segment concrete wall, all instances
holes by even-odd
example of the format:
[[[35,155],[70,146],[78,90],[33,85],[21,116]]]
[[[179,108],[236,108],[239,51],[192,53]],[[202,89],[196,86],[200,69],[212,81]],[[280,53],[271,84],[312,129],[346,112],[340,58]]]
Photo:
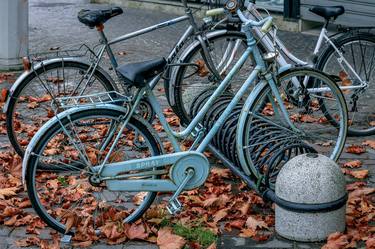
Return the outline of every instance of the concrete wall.
[[[123,6],[131,8],[142,8],[154,10],[164,12],[173,13],[179,15],[184,15],[184,9],[181,3],[176,1],[164,0],[91,0],[92,3],[106,3]],[[273,16],[278,27],[282,30],[295,31],[299,31],[300,27],[300,22],[285,21],[282,14],[278,13],[272,13]],[[199,17],[204,17],[207,9],[202,7],[200,4],[196,4],[189,2],[189,6],[194,9],[198,11],[194,13]]]

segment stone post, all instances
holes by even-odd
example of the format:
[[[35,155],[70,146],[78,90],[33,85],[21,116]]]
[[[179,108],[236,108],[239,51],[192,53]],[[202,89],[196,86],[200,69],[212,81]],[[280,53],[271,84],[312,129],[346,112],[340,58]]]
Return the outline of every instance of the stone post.
[[[26,56],[28,52],[28,28],[29,20],[28,10],[29,0],[1,0],[0,3],[0,71],[18,70],[22,68],[22,57]]]

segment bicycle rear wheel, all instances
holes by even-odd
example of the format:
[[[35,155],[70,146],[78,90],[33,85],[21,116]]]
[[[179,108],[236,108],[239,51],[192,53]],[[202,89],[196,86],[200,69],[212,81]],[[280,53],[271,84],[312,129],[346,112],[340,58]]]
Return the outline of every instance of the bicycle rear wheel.
[[[252,174],[258,178],[262,178],[269,169],[271,160],[282,165],[271,165],[280,170],[286,160],[271,157],[278,153],[282,157],[287,155],[279,152],[292,144],[300,146],[294,146],[297,150],[301,147],[301,151],[314,151],[327,156],[334,160],[338,159],[345,145],[347,129],[347,110],[344,97],[336,84],[327,76],[316,70],[307,68],[296,68],[288,70],[277,77],[277,87],[283,102],[279,102],[268,84],[264,85],[257,96],[253,95],[246,103],[243,110],[248,110],[241,113],[238,130],[242,133],[237,135],[237,147],[242,167],[247,174]],[[307,79],[320,82],[321,89],[305,87],[303,82]],[[285,107],[294,129],[290,126],[281,111],[281,104]],[[296,84],[299,91],[292,96],[289,95],[290,83]],[[336,119],[334,123],[327,119],[327,112]],[[273,176],[277,173],[273,168]]]
[[[91,94],[101,92],[114,91],[116,88],[109,78],[99,70],[95,70],[89,83],[86,76],[90,65],[76,61],[70,61],[61,59],[55,62],[46,64],[38,68],[27,76],[17,87],[9,100],[6,116],[7,134],[12,145],[16,152],[22,157],[28,143],[39,128],[55,114],[52,109],[52,100],[57,97],[61,97],[75,95]]]
[[[175,82],[171,82],[166,90],[174,100],[174,104],[171,104],[172,109],[180,119],[182,124],[188,124],[191,118],[189,114],[193,101],[199,94],[207,89],[217,85],[221,82],[216,81],[208,69],[202,56],[202,47],[198,45],[180,62],[185,64],[175,68]],[[207,43],[213,62],[223,78],[226,76],[247,48],[246,39],[245,35],[240,32],[228,32],[224,34],[210,38]],[[250,59],[242,67],[232,80],[228,90],[237,91],[248,76],[254,65],[252,60]]]
[[[31,153],[28,161],[25,180],[29,197],[34,209],[44,222],[61,233],[74,234],[80,231],[82,224],[86,224],[87,231],[99,233],[106,224],[117,222],[133,222],[140,218],[153,202],[156,196],[156,192],[139,192],[111,191],[107,189],[105,181],[100,182],[93,178],[92,167],[100,165],[109,152],[109,148],[113,143],[114,138],[120,130],[125,113],[115,110],[97,108],[75,112],[60,119],[54,118],[53,122],[48,129],[40,130],[37,134],[38,140],[29,147]],[[122,162],[133,159],[154,156],[162,153],[160,144],[143,121],[138,118],[132,117],[129,123],[123,132],[119,141],[109,156],[108,163]],[[142,171],[135,170],[128,173],[130,178],[123,179],[147,179],[160,177],[156,174],[145,176],[136,175]],[[47,164],[55,169],[52,171],[47,171],[39,165]]]
[[[367,88],[347,89],[343,91],[348,107],[349,123],[348,134],[356,136],[366,136],[375,134],[375,112],[374,108],[375,88],[375,35],[367,33],[350,33],[352,34],[340,37],[334,41],[335,45],[345,59],[359,76],[364,81],[368,84]],[[345,63],[341,61],[342,58],[332,46],[328,46],[319,58],[316,65],[318,69],[332,76],[340,86],[360,86],[361,82]]]

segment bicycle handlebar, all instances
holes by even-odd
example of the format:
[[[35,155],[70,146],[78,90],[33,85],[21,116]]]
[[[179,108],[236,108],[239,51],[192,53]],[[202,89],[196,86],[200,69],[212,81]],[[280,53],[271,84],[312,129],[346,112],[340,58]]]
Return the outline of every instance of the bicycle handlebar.
[[[216,8],[214,9],[209,10],[206,12],[206,16],[211,16],[209,17],[214,16],[223,15],[225,13],[225,9],[223,8]]]
[[[259,21],[255,21],[247,18],[245,17],[240,9],[237,9],[237,14],[240,19],[245,25],[249,25],[253,27],[257,27],[262,26],[261,31],[265,33],[267,33],[271,29],[273,22],[273,18],[270,16],[267,17]],[[207,16],[216,16],[225,14],[226,10],[223,8],[215,8],[217,9],[208,10],[206,13]]]
[[[241,20],[245,25],[249,25],[253,27],[258,27],[262,26],[261,31],[265,33],[266,33],[271,29],[273,21],[273,17],[269,16],[259,21],[252,20],[245,17],[240,9],[237,9],[237,14]]]

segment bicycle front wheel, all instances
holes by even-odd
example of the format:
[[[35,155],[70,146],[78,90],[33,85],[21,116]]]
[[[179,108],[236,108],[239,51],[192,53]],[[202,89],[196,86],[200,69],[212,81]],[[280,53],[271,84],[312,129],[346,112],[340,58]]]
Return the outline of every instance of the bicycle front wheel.
[[[61,59],[52,63],[48,63],[32,71],[18,86],[12,94],[9,100],[8,108],[6,114],[6,119],[7,133],[10,141],[13,147],[18,154],[23,157],[25,149],[32,137],[41,126],[55,114],[52,108],[52,102],[54,98],[68,96],[91,94],[101,92],[114,91],[116,88],[109,78],[97,69],[93,74],[90,81],[88,81],[88,72],[90,65],[76,61],[70,61]]]
[[[258,178],[263,178],[266,172],[272,172],[274,179],[278,172],[288,159],[299,154],[309,152],[317,152],[327,156],[334,160],[338,159],[345,145],[347,129],[347,110],[345,100],[338,86],[327,76],[316,70],[307,68],[295,68],[280,74],[277,78],[277,86],[280,98],[272,91],[269,84],[265,84],[257,96],[252,96],[246,103],[241,114],[238,130],[241,134],[237,136],[238,152],[242,166],[245,172],[252,174]],[[320,88],[305,87],[306,80],[310,81],[319,82]],[[290,93],[291,84],[295,84],[293,89],[300,89],[296,92]],[[335,120],[327,120],[327,113]],[[287,112],[283,115],[282,107]],[[279,158],[274,158],[277,154]],[[274,165],[269,165],[271,161]]]
[[[160,144],[143,121],[138,118],[132,117],[121,135],[120,139],[109,155],[109,148],[113,143],[114,138],[120,131],[125,113],[107,108],[97,108],[95,109],[79,111],[62,117],[59,121],[56,117],[48,129],[38,131],[38,139],[32,146],[27,164],[26,179],[26,184],[29,197],[34,209],[44,222],[61,233],[68,234],[76,234],[84,223],[88,231],[99,233],[106,224],[124,222],[130,223],[139,219],[152,203],[156,196],[156,192],[141,192],[110,191],[106,186],[106,181],[101,182],[93,178],[92,167],[100,165],[108,154],[108,163],[122,162],[128,160],[159,155],[163,152]],[[122,174],[129,174],[123,181],[130,179],[150,179],[158,178],[158,174],[148,174],[142,175],[142,171],[136,170]],[[52,171],[47,171],[39,165],[47,164],[55,169]],[[154,169],[147,173],[152,173]]]
[[[352,34],[343,36],[334,41],[335,47],[340,51],[341,55],[331,46],[327,47],[317,61],[317,68],[330,75],[336,80],[340,87],[349,87],[343,91],[346,100],[348,108],[349,121],[348,134],[356,136],[366,136],[375,134],[375,113],[373,101],[375,97],[375,35],[366,33],[354,33]],[[349,64],[352,69],[349,68]]]

